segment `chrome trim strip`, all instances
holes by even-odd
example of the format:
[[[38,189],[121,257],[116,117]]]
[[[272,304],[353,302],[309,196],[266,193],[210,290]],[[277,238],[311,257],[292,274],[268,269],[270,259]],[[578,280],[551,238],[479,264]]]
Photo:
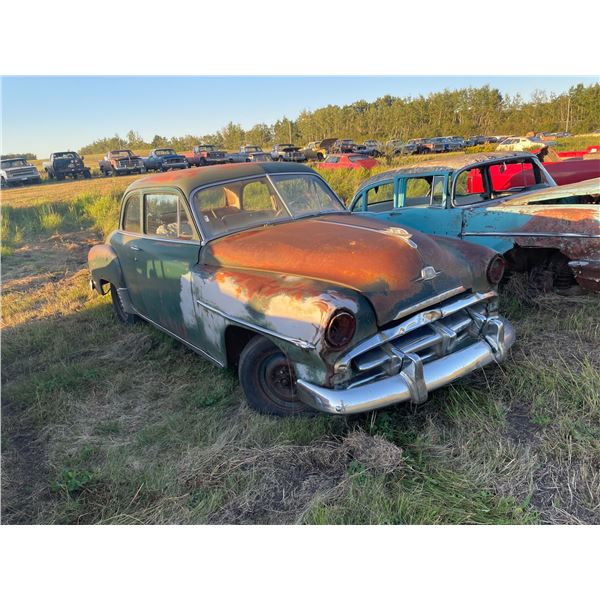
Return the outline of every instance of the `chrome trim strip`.
[[[434,304],[441,302],[453,296],[465,291],[464,285],[459,287],[443,292],[409,307],[399,312],[394,318],[395,320],[416,312]]]
[[[552,238],[556,237],[563,238],[561,237],[570,238],[600,238],[600,235],[594,234],[564,233],[561,234],[557,233],[549,233],[541,232],[543,233],[533,232],[529,233],[523,232],[464,232],[461,236],[494,236],[498,237],[500,236],[523,237],[548,237]]]
[[[226,366],[225,363],[215,358],[202,349],[189,342],[162,326],[157,323],[151,319],[136,311],[137,315],[153,325],[160,330],[165,333],[176,339],[191,349],[200,354],[218,366],[223,368]]]
[[[300,339],[287,336],[248,322],[228,314],[214,307],[199,300],[195,300],[197,304],[213,312],[226,319],[258,332],[274,337],[293,344],[303,349],[307,349],[312,350],[316,348],[315,344]]]

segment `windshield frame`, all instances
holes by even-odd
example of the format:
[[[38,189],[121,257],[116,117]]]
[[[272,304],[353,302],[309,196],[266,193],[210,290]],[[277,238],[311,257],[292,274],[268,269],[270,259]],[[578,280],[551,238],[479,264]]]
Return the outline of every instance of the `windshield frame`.
[[[328,184],[325,179],[316,173],[291,171],[278,173],[264,173],[248,176],[237,177],[199,186],[189,193],[189,204],[193,217],[201,238],[201,246],[205,246],[211,241],[246,231],[267,227],[278,224],[314,217],[321,214],[334,214],[340,212],[348,212],[347,207]],[[195,199],[196,194],[204,190],[233,183],[244,181],[260,180],[266,179],[277,195],[279,200],[287,213],[287,215],[270,221],[229,230],[218,234],[210,235],[203,226]],[[285,201],[271,175],[283,177],[287,176],[308,177],[318,179],[339,204],[339,210],[326,210],[298,215],[294,215]]]

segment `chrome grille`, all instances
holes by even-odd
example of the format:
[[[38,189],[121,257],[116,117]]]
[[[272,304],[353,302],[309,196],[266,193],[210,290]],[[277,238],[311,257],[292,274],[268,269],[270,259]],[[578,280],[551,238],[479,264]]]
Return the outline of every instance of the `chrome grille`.
[[[336,383],[347,388],[355,387],[380,378],[396,374],[403,368],[404,357],[410,354],[424,364],[450,354],[481,340],[482,329],[487,318],[497,313],[497,293],[492,291],[485,294],[466,292],[429,307],[380,332],[357,346],[338,362],[337,370],[341,377]]]

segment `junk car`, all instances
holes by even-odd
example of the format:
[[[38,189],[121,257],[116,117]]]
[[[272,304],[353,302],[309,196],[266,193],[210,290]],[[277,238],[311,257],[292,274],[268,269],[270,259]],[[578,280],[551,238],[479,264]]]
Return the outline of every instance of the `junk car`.
[[[40,183],[41,177],[36,167],[32,165],[23,157],[13,157],[11,158],[2,158],[0,162],[0,186],[2,188],[17,184]]]
[[[188,161],[185,156],[178,154],[173,148],[156,148],[158,149],[153,149],[147,157],[143,159],[144,165],[147,171],[165,171],[179,169],[186,169],[190,166]]]
[[[62,152],[55,152],[51,154],[48,161],[43,162],[43,167],[49,179],[63,180],[67,177],[71,177],[76,180],[79,175],[85,178],[91,178],[91,172],[89,168],[84,165],[83,158],[76,152],[68,151]]]
[[[131,150],[126,149],[109,151],[99,163],[99,167],[102,174],[106,176],[113,175],[122,175],[134,173],[139,173],[141,174],[146,172],[143,159],[139,156],[134,154]]]
[[[489,249],[456,240],[433,237],[371,217],[351,214],[323,179],[309,167],[272,162],[208,167],[145,177],[131,184],[124,194],[118,229],[109,235],[105,243],[92,247],[88,256],[92,288],[101,294],[110,293],[117,318],[125,324],[142,318],[180,341],[220,367],[236,367],[248,403],[257,411],[283,416],[318,410],[335,414],[348,414],[376,409],[403,401],[424,402],[430,392],[490,363],[503,360],[515,337],[510,323],[498,314],[497,284],[502,275],[504,260]]]
[[[426,233],[463,239],[486,246],[502,255],[507,260],[507,271],[529,272],[545,290],[554,289],[561,292],[573,291],[577,284],[587,290],[600,291],[600,178],[559,187],[533,154],[526,152],[503,152],[450,157],[379,173],[361,184],[350,204],[351,212],[372,214],[391,226],[412,227]]]

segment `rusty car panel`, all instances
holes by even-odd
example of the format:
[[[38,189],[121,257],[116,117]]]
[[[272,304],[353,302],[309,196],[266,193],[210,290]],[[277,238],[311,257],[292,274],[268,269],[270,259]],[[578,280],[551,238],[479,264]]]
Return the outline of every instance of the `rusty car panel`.
[[[249,163],[154,175],[134,182],[125,193],[119,229],[90,251],[89,262],[93,289],[105,294],[110,288],[116,315],[124,324],[141,317],[221,366],[236,366],[247,400],[255,410],[280,415],[298,414],[311,408],[343,415],[404,401],[424,402],[429,392],[490,362],[502,360],[515,339],[511,325],[499,315],[495,280],[490,277],[490,267],[502,262],[492,250],[457,240],[437,238],[369,216],[350,214],[321,177],[308,167],[278,163]],[[131,228],[126,215],[133,215]]]
[[[426,233],[458,238],[488,247],[506,257],[510,269],[517,271],[547,270],[552,280],[549,285],[565,289],[577,283],[583,288],[598,291],[598,260],[600,256],[600,178],[557,187],[538,159],[528,153],[490,153],[441,159],[378,174],[360,185],[351,204],[351,210],[370,215],[391,224],[412,227]],[[433,196],[419,197],[417,203],[407,207],[403,193],[408,181],[414,178],[434,182],[444,178],[446,182],[442,197],[433,205]],[[494,188],[490,169],[505,169],[522,163],[531,175],[527,184],[515,191]],[[393,209],[378,211],[366,202],[369,191],[383,184],[394,184]],[[461,174],[469,175],[463,196],[458,196],[457,188]],[[473,185],[475,168],[480,187]]]

